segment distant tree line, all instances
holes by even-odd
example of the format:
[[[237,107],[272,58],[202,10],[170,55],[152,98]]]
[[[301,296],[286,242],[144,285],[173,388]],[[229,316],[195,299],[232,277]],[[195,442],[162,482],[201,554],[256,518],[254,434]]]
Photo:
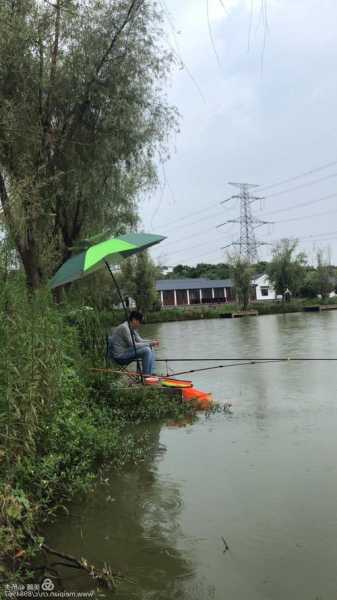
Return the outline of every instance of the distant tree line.
[[[283,239],[272,249],[272,257],[270,261],[260,261],[252,265],[239,254],[227,255],[226,262],[216,264],[200,263],[193,267],[181,264],[176,266],[167,274],[162,276],[167,279],[196,278],[223,279],[232,278],[235,287],[238,301],[245,307],[247,306],[251,295],[251,282],[257,275],[266,274],[277,295],[283,296],[286,290],[289,290],[292,297],[314,298],[320,296],[324,299],[328,297],[330,293],[337,290],[337,267],[330,263],[327,251],[320,249],[316,250],[315,265],[309,264],[306,254],[298,250],[298,244],[296,240]]]

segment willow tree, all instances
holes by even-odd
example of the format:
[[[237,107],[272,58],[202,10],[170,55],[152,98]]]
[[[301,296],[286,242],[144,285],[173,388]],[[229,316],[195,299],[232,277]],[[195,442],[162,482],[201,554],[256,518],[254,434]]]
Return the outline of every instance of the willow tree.
[[[232,255],[228,254],[228,262],[230,266],[230,276],[233,280],[236,295],[238,303],[242,306],[243,310],[247,310],[252,289],[252,280],[253,274],[251,265],[247,259],[239,254],[234,254]]]
[[[5,226],[14,242],[23,264],[29,286],[36,288],[60,264],[70,256],[73,246],[79,238],[96,233],[104,228],[118,234],[125,226],[135,224],[137,197],[156,181],[155,160],[164,156],[168,132],[175,123],[175,111],[167,105],[162,93],[162,86],[171,65],[171,57],[161,43],[161,18],[153,0],[2,0],[0,4],[0,198]]]
[[[156,289],[156,280],[160,274],[160,267],[155,265],[148,252],[143,252],[122,262],[121,269],[120,278],[120,284],[125,294],[131,297],[135,302],[138,309],[146,314],[155,308],[158,297]]]
[[[297,252],[298,240],[291,240],[286,238],[281,240],[272,250],[272,259],[267,269],[270,280],[277,294],[284,295],[285,290],[288,288],[292,294],[297,295],[304,282],[305,276],[306,255],[302,252]]]

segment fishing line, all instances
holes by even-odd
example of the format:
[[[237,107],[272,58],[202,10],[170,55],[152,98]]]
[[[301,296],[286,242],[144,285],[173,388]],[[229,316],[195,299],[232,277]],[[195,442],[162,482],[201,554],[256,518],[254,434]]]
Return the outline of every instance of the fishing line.
[[[246,361],[248,362],[231,363],[224,365],[220,365],[198,369],[193,369],[185,371],[175,372],[171,374],[171,377],[179,376],[182,375],[189,374],[206,371],[223,368],[225,368],[237,366],[254,365],[259,364],[263,364],[275,362],[276,361],[270,360],[261,360],[257,361],[253,360]]]
[[[286,362],[330,362],[337,361],[337,358],[309,357],[290,357],[286,358],[205,358],[195,358],[173,359],[156,359],[157,362],[166,362],[166,367],[167,375],[155,376],[160,380],[183,375],[201,372],[218,369],[240,366],[267,364],[272,364]],[[211,361],[215,362],[222,361],[228,363],[219,365],[188,370],[168,373],[170,369],[168,365],[169,362],[209,362]],[[112,373],[134,377],[143,375],[142,373],[125,370],[118,370],[107,368],[91,368],[90,372]]]
[[[227,362],[227,364],[188,370],[184,371],[173,372],[169,375],[173,377],[177,376],[201,372],[223,368],[239,366],[266,364],[272,364],[286,362],[305,362],[320,361],[324,362],[333,361],[337,361],[337,358],[311,358],[297,357],[295,358],[290,357],[286,358],[222,358],[218,359],[214,358],[172,359],[155,359],[159,362],[165,361],[166,363],[171,362],[216,362],[220,361]]]
[[[280,362],[309,361],[337,361],[337,357],[271,357],[258,357],[260,358],[252,357],[254,358],[246,357],[237,357],[235,358],[156,358],[156,362],[207,362],[211,361],[215,362],[222,361],[232,361],[267,362]]]

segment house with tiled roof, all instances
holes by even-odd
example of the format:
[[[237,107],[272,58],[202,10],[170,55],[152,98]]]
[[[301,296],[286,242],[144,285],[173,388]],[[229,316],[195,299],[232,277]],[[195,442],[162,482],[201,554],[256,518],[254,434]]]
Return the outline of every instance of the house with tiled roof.
[[[192,305],[224,303],[230,302],[234,300],[233,291],[233,284],[230,279],[218,280],[212,280],[205,278],[194,279],[190,278],[188,279],[165,279],[156,281],[156,287],[162,307],[187,306]]]

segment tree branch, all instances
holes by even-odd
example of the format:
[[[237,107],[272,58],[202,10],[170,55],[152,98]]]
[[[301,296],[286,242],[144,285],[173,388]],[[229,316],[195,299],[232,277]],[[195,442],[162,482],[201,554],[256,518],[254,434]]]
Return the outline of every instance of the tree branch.
[[[128,10],[124,19],[122,23],[118,29],[113,37],[109,46],[98,65],[97,64],[95,75],[89,83],[90,87],[92,84],[99,75],[100,72],[111,52],[119,37],[132,17],[132,13],[138,11],[141,7],[145,0],[132,0]],[[139,5],[137,8],[137,2]]]
[[[47,145],[47,139],[48,131],[50,127],[50,111],[51,99],[54,89],[56,74],[57,63],[59,48],[60,29],[61,15],[61,0],[57,0],[57,4],[55,6],[56,14],[55,18],[55,22],[54,39],[51,56],[51,62],[49,83],[47,96],[45,108],[45,114],[43,127],[44,131],[44,145]],[[40,66],[41,64],[41,57],[40,59]]]
[[[0,199],[1,205],[5,218],[6,223],[9,229],[15,240],[18,249],[21,256],[24,249],[20,237],[16,234],[12,215],[9,203],[9,199],[6,186],[5,178],[0,171]]]
[[[88,564],[87,560],[83,558],[79,559],[74,556],[57,551],[44,543],[39,544],[40,548],[49,554],[68,561],[69,564],[64,566],[72,567],[76,567],[83,570],[101,585],[103,585],[111,591],[121,580],[127,578],[118,573],[112,573],[111,569],[106,566],[101,570],[99,570],[93,565]],[[34,544],[38,543],[37,541],[30,531],[23,527],[25,533]]]
[[[39,98],[39,107],[40,117],[42,121],[43,109],[43,83],[44,61],[43,49],[42,34],[40,30],[40,28],[39,31],[39,37],[38,41],[39,47]]]
[[[69,141],[76,130],[77,126],[81,123],[85,113],[90,104],[89,97],[91,88],[96,81],[103,67],[111,53],[119,38],[130,21],[134,13],[139,11],[145,0],[131,0],[131,2],[127,12],[121,24],[117,29],[111,40],[109,45],[102,57],[96,66],[94,73],[90,80],[88,82],[81,102],[75,106],[69,119],[68,123],[70,123],[69,129],[66,122],[65,124],[63,134],[63,142],[61,142],[60,149],[64,148],[64,145]]]

